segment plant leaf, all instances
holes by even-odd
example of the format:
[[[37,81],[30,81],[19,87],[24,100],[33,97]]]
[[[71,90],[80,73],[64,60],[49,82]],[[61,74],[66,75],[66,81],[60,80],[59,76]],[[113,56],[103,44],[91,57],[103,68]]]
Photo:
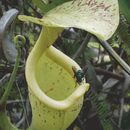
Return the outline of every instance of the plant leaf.
[[[74,27],[78,28],[83,29],[97,36],[103,40],[107,40],[108,39],[112,36],[116,29],[118,25],[119,21],[119,15],[118,4],[117,0],[88,0],[90,1],[84,0],[76,0],[68,2],[58,6],[55,8],[51,10],[41,19],[39,19],[31,17],[23,16],[19,16],[19,19],[25,21],[29,20],[33,22],[47,26],[60,27]]]
[[[129,16],[130,8],[130,1],[128,0],[118,0],[120,9],[123,13],[128,23],[130,23],[130,14]]]

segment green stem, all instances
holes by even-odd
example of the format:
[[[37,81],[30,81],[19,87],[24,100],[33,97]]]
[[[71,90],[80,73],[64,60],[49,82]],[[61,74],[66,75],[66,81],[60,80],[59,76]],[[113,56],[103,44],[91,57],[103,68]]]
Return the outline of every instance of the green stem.
[[[10,79],[7,89],[6,88],[5,92],[2,97],[0,101],[0,130],[18,130],[17,128],[12,125],[8,118],[6,114],[6,103],[9,96],[9,94],[13,85],[14,79],[15,81],[15,76],[16,76],[19,65],[19,61],[21,54],[21,50],[18,43],[19,43],[19,39],[20,39],[20,43],[22,46],[25,42],[26,41],[24,37],[19,35],[15,37],[14,42],[16,47],[18,51],[18,54],[16,59],[15,66]]]
[[[17,45],[18,54],[16,60],[14,69],[12,74],[7,88],[5,92],[0,101],[0,105],[1,105],[7,101],[9,94],[13,84],[16,74],[18,69],[20,56],[21,54],[21,50],[19,46]]]
[[[19,65],[19,61],[21,54],[21,50],[19,46],[19,44],[22,45],[26,42],[25,38],[23,36],[19,35],[17,35],[14,40],[14,43],[18,51],[18,54],[16,59],[15,66],[10,79],[8,86],[0,101],[0,105],[1,105],[7,101],[9,94],[11,89],[16,75]],[[20,41],[19,43],[19,39],[21,39]]]
[[[25,0],[17,15],[12,25],[11,30],[11,36],[13,40],[14,38],[14,28],[17,21],[17,18],[18,16],[21,12],[25,5],[28,0]]]
[[[21,50],[18,43],[19,43],[19,39],[22,39],[20,41],[22,42],[20,43],[21,45],[25,43],[26,41],[24,37],[20,35],[17,35],[14,40],[15,45],[18,51],[18,54],[16,60],[14,69],[12,73],[11,78],[10,80],[7,88],[0,101],[0,105],[4,104],[7,100],[11,89],[16,75],[19,65],[19,61],[21,53]]]

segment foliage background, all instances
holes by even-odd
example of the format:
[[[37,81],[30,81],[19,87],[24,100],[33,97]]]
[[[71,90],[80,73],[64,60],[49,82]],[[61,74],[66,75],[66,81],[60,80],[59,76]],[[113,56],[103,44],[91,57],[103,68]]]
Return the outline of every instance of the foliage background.
[[[130,117],[129,115],[130,111],[129,107],[130,99],[130,87],[129,76],[119,65],[112,57],[110,53],[113,53],[103,46],[102,48],[102,41],[97,41],[87,32],[83,30],[74,28],[68,28],[70,29],[65,29],[63,33],[59,36],[53,45],[67,55],[76,61],[82,68],[87,65],[88,69],[85,75],[86,80],[90,85],[90,90],[85,95],[84,104],[82,109],[79,115],[76,119],[67,130],[104,130],[117,129],[130,130]],[[29,22],[24,23],[18,20],[15,29],[15,34],[23,34],[26,38],[27,41],[23,48],[22,46],[23,51],[22,54],[23,62],[20,63],[18,72],[13,85],[8,101],[6,105],[6,112],[10,120],[17,128],[24,129],[28,128],[31,122],[32,115],[31,114],[31,109],[28,96],[28,92],[27,85],[25,77],[25,66],[26,60],[36,41],[40,33],[42,26]],[[130,52],[130,47],[129,38],[130,40],[129,31],[129,21],[126,17],[125,13],[121,9],[120,14],[120,23],[117,30],[113,36],[107,41],[122,59],[128,64],[130,64],[129,58]],[[7,61],[0,58],[0,96],[1,98],[4,92],[7,87],[10,75],[13,69],[13,64],[11,64]],[[24,8],[24,14],[36,17],[41,18],[47,10],[43,11],[34,4],[33,1],[29,0]],[[12,0],[0,0],[0,17],[2,17],[5,12],[12,8],[19,9],[23,3],[23,2]],[[79,57],[75,58],[80,47],[83,43],[87,36],[88,41],[85,48],[81,50],[81,54]]]

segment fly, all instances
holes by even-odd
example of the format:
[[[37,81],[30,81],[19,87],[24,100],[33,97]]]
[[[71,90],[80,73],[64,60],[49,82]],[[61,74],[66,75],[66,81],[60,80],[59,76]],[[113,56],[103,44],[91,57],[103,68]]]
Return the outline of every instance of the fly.
[[[72,66],[72,69],[74,73],[74,77],[72,78],[76,78],[76,86],[78,82],[79,85],[84,79],[84,76],[88,68],[86,65],[82,70],[77,70],[75,66]]]

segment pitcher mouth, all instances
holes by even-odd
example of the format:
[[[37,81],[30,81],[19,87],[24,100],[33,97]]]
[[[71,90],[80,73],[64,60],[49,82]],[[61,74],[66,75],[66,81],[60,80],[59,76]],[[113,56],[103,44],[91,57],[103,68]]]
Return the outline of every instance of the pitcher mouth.
[[[81,69],[77,63],[67,56],[52,46],[48,47],[45,46],[47,45],[45,42],[45,37],[42,37],[43,33],[47,27],[43,27],[43,29],[39,38],[37,42],[29,56],[27,60],[26,67],[26,77],[29,87],[32,92],[40,101],[49,106],[55,109],[61,110],[66,109],[73,105],[76,100],[80,97],[88,90],[89,86],[89,84],[85,84],[85,79],[83,84],[78,87],[76,89],[75,86],[76,79],[72,78],[74,77],[74,73],[71,66],[75,66],[77,69]],[[53,64],[52,61],[56,61]]]
[[[73,84],[73,89],[71,90],[73,90],[70,95],[65,98],[64,98],[61,100],[55,100],[48,96],[45,91],[41,91],[43,90],[39,87],[36,76],[36,68],[37,62],[35,62],[40,60],[36,60],[30,61],[33,59],[33,55],[30,54],[30,55],[27,61],[26,68],[26,75],[27,81],[29,85],[29,87],[36,97],[42,102],[51,107],[55,109],[61,110],[66,109],[73,105],[76,100],[80,97],[88,90],[89,86],[89,84],[85,84],[85,83],[75,89],[74,85]],[[73,75],[73,71],[72,73],[70,62],[71,63],[76,66],[76,64],[78,68],[78,66],[74,61],[69,58],[65,56],[60,59],[59,57],[59,61],[57,61],[62,67],[62,64],[64,68],[65,65],[66,70],[67,68],[69,73],[70,71],[70,75]],[[58,56],[61,56],[62,52],[58,51],[58,50],[51,46],[49,50],[46,51],[46,55],[51,58],[53,59],[54,58]],[[65,57],[68,59],[66,63],[66,64],[63,65],[64,64],[60,61],[66,58]],[[54,54],[56,50],[56,55],[54,55]],[[73,81],[73,77],[71,77],[72,79]],[[32,63],[33,61],[33,65]],[[53,57],[52,57],[53,54]],[[74,83],[75,85],[75,82]]]

